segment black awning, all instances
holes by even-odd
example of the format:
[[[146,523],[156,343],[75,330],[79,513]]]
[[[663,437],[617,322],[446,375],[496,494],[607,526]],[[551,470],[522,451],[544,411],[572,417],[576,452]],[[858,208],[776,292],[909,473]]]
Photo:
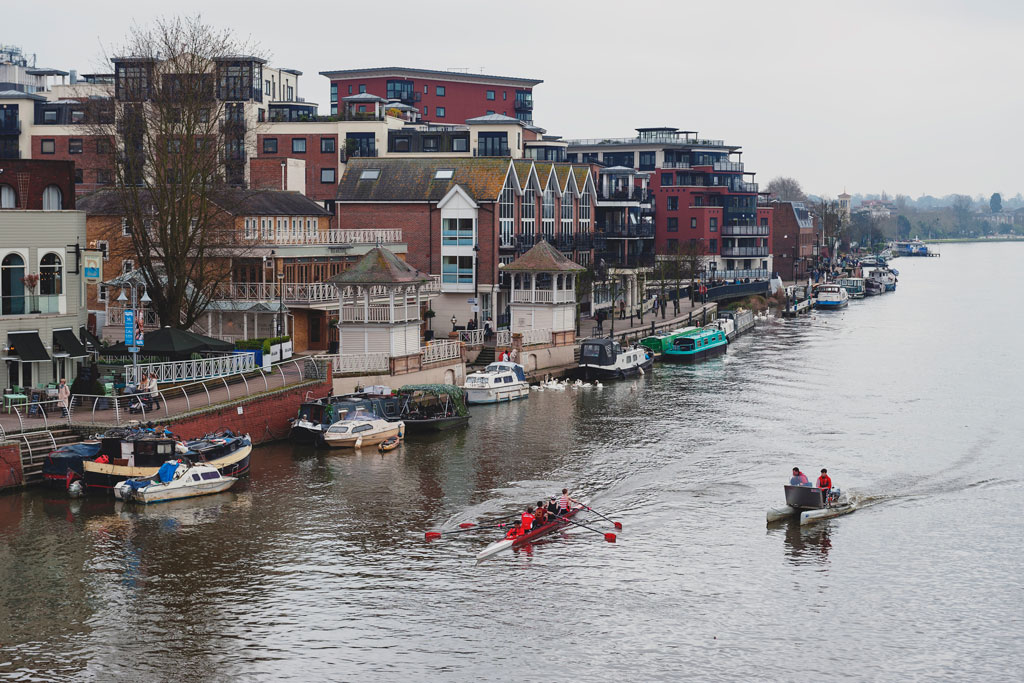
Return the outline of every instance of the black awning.
[[[83,325],[79,330],[81,340],[88,346],[92,347],[90,351],[97,353],[104,347],[100,340],[85,327]]]
[[[12,355],[16,355],[21,362],[43,362],[51,360],[39,337],[37,332],[8,332],[8,343],[15,350]]]
[[[54,352],[58,344],[71,358],[85,357],[88,353],[85,347],[79,340],[71,328],[53,330]]]

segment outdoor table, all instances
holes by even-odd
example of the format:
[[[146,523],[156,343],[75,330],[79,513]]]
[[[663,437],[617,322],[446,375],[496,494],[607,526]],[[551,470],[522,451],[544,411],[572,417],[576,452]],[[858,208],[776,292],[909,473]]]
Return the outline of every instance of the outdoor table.
[[[4,405],[9,415],[12,411],[14,404],[28,404],[28,397],[24,394],[12,394],[4,394]]]

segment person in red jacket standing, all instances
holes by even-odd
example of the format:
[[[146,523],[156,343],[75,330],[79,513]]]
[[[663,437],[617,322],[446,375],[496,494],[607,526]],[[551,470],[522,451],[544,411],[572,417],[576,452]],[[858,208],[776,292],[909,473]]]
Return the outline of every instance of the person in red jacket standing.
[[[827,473],[827,469],[822,468],[821,473],[817,480],[817,486],[822,492],[823,501],[824,501],[826,505],[830,502],[829,497],[832,486],[832,481]]]

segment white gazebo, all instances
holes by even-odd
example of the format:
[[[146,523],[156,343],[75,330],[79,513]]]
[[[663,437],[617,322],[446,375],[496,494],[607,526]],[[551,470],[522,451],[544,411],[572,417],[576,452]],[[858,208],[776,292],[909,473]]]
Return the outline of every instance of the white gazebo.
[[[550,344],[561,345],[575,341],[576,303],[575,276],[586,269],[564,256],[547,241],[541,241],[512,263],[502,267],[502,272],[509,274],[511,281],[510,304],[510,328],[513,335],[521,333],[523,345],[540,344]]]

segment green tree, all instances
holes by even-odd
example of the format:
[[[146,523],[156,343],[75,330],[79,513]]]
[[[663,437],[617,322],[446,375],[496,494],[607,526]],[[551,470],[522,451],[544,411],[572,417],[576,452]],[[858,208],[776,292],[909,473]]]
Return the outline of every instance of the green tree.
[[[1002,210],[1002,199],[1000,193],[997,192],[992,194],[989,201],[990,209],[992,213],[1000,213]]]
[[[900,240],[905,240],[910,238],[911,230],[911,225],[910,221],[906,216],[901,214],[897,218],[897,235]]]

